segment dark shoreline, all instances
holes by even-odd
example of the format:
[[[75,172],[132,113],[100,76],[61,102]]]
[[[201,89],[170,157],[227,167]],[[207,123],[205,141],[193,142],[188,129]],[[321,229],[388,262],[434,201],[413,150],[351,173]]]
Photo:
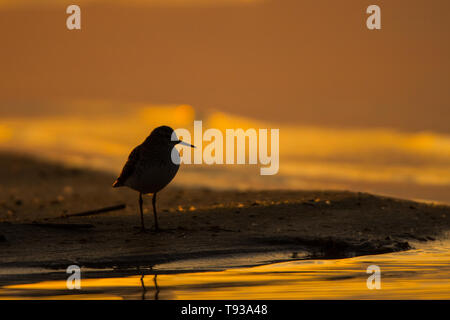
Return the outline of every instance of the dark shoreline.
[[[0,158],[2,180],[0,187],[0,268],[20,268],[31,267],[63,269],[73,263],[81,267],[100,268],[149,266],[179,260],[201,258],[213,258],[230,255],[276,252],[292,252],[293,257],[321,259],[338,258],[394,252],[411,248],[410,241],[430,241],[442,238],[450,228],[450,207],[446,206],[345,191],[217,191],[206,189],[184,189],[170,186],[161,193],[159,200],[160,225],[165,231],[158,233],[136,234],[139,219],[135,192],[125,189],[116,190],[110,187],[113,176],[95,171],[69,168],[20,156],[2,154]],[[122,210],[93,215],[59,219],[60,216],[116,205],[127,204]],[[153,224],[151,211],[146,210],[145,217],[148,228]]]

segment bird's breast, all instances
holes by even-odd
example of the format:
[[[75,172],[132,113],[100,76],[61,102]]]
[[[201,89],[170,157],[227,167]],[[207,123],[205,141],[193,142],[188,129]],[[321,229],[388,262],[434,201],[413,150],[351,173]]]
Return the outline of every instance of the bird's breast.
[[[142,193],[152,193],[157,192],[164,188],[168,184],[170,183],[175,176],[179,168],[179,152],[174,148],[174,151],[163,150],[159,150],[159,152],[148,152],[143,154],[136,166],[135,174],[127,181],[126,185]]]

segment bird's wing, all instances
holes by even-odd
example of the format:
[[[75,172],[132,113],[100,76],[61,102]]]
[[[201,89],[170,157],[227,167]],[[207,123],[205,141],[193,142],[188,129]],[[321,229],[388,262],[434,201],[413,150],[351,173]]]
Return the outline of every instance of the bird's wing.
[[[139,147],[141,146],[137,146],[137,147],[133,149],[129,156],[127,161],[123,168],[121,173],[114,183],[113,182],[113,187],[117,187],[124,186],[124,185],[126,181],[135,171],[136,165],[139,160],[139,154],[140,156]]]

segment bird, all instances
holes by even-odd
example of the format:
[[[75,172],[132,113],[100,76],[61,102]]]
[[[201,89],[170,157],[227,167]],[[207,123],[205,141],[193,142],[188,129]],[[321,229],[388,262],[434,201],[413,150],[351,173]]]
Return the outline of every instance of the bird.
[[[156,206],[156,194],[170,183],[178,172],[180,161],[180,156],[178,150],[174,147],[178,144],[195,148],[195,146],[178,139],[174,130],[170,127],[165,125],[155,128],[143,142],[132,150],[119,176],[113,184],[113,188],[121,187],[125,186],[139,192],[139,205],[141,221],[141,232],[146,232],[143,213],[143,194],[153,194],[152,202],[153,208],[155,231],[159,231]]]

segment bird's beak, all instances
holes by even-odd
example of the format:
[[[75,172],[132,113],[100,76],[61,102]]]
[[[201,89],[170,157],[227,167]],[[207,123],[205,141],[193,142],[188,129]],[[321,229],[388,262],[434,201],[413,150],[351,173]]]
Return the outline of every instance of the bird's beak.
[[[195,146],[188,143],[184,142],[180,140],[176,143],[178,144],[188,146],[192,148],[196,148]]]

